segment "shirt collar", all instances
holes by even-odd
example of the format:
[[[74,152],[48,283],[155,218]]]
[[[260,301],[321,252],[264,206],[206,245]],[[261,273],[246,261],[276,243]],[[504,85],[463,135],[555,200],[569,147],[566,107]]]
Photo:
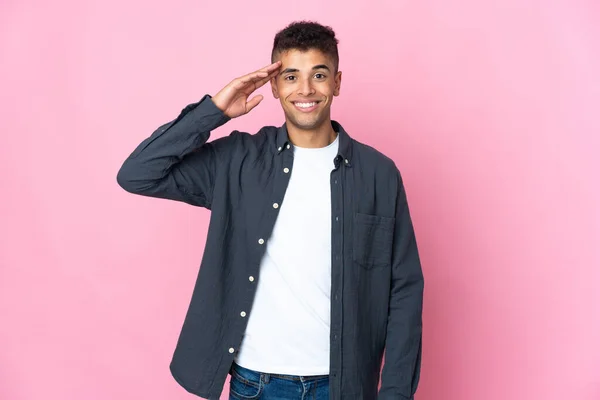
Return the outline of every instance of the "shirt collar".
[[[334,120],[331,120],[332,127],[339,134],[339,148],[337,158],[341,158],[344,165],[348,167],[352,167],[352,139],[348,134],[340,123]],[[292,144],[290,142],[287,130],[287,126],[285,123],[277,129],[276,148],[278,154],[280,154],[287,150],[291,149]]]

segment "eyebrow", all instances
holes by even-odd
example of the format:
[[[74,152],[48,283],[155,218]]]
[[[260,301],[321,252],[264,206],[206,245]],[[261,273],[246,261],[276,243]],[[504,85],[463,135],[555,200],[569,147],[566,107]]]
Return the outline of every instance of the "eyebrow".
[[[321,64],[313,67],[312,70],[324,69],[330,71],[330,69],[327,65],[323,64]],[[299,72],[299,70],[295,68],[287,68],[280,72],[282,74],[288,73]]]

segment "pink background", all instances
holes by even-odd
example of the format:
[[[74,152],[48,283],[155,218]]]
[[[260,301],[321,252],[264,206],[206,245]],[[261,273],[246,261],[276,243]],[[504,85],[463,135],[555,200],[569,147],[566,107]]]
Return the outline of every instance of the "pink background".
[[[1,175],[0,240],[0,400],[193,399],[170,376],[168,366],[196,278],[207,227],[208,211],[183,204],[130,195],[117,187],[116,172],[127,155],[159,125],[175,117],[184,106],[218,90],[232,78],[268,64],[273,35],[290,21],[309,17],[334,27],[341,41],[342,94],[334,102],[333,116],[357,139],[377,147],[397,161],[405,178],[426,276],[423,369],[417,400],[600,399],[600,118],[600,5],[599,1],[447,0],[333,2],[215,1],[91,1],[25,2],[8,0],[0,6]],[[264,86],[265,101],[255,111],[215,131],[214,138],[238,128],[253,132],[263,125],[284,123],[280,107]]]

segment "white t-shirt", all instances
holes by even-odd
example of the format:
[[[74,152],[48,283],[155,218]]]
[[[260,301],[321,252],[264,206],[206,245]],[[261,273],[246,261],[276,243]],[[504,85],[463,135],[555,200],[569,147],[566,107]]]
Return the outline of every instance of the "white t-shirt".
[[[304,376],[329,374],[330,338],[331,239],[331,208],[330,175],[334,167],[334,159],[338,153],[339,135],[334,142],[324,148],[304,148],[294,147],[294,161],[288,186],[271,236],[266,245],[266,251],[261,263],[256,295],[240,350],[236,358],[236,363],[243,367],[261,372]]]

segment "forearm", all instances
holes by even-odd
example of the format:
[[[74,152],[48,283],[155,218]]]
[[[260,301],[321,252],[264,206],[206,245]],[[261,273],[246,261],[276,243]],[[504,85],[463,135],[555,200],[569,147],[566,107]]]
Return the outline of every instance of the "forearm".
[[[117,175],[117,181],[122,188],[131,193],[159,197],[173,198],[185,201],[173,192],[193,186],[197,182],[202,183],[202,177],[203,171],[182,170],[176,175],[171,175],[174,167],[181,163],[184,158],[198,151],[208,141],[211,131],[222,125],[230,119],[221,110],[216,107],[207,94],[199,102],[191,104],[184,108],[177,118],[159,127],[147,138],[141,142],[123,163]],[[206,149],[203,160],[195,160],[196,166],[200,165],[207,169],[214,169],[215,157],[213,149]],[[205,176],[212,176],[213,171],[206,171]],[[201,174],[196,177],[192,174]]]
[[[402,283],[397,282],[392,289],[389,312],[384,365],[382,373],[382,383],[378,399],[382,400],[393,399],[412,400],[419,382],[422,347],[422,306],[423,278],[415,275],[411,281]]]

